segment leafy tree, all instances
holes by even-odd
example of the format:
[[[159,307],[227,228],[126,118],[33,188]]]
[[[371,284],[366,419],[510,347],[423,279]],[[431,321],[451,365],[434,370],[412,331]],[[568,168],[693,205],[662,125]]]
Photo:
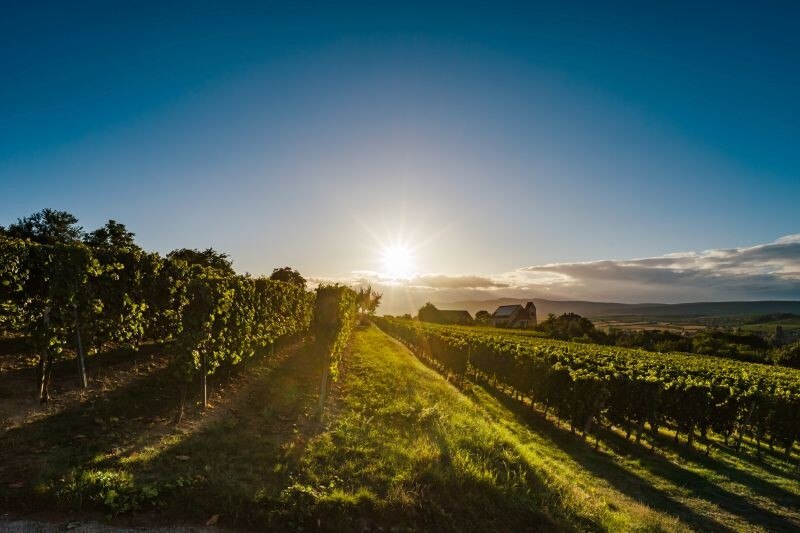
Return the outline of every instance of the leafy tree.
[[[167,255],[167,259],[184,261],[190,265],[199,265],[217,270],[221,274],[227,276],[235,274],[232,266],[232,262],[227,253],[218,252],[210,248],[201,251],[194,249],[183,248],[172,251]]]
[[[107,222],[104,226],[87,234],[84,238],[84,242],[91,247],[99,248],[99,247],[119,249],[119,248],[136,249],[140,248],[134,242],[135,234],[127,230],[125,225],[112,219]]]
[[[359,310],[359,313],[364,314],[373,315],[380,303],[383,294],[376,292],[369,284],[367,287],[362,287],[357,292],[357,302]]]
[[[418,314],[418,318],[420,321],[424,321],[428,322],[435,321],[438,316],[438,309],[431,302],[427,302],[423,307],[419,309]]]
[[[549,314],[547,319],[539,324],[536,329],[545,332],[549,337],[565,340],[584,337],[592,337],[595,332],[594,324],[588,319],[574,313],[566,313],[557,317],[553,314]]]
[[[786,341],[785,334],[782,325],[778,324],[775,328],[775,332],[773,340],[773,344],[778,347],[782,346]]]
[[[83,229],[78,224],[78,219],[73,215],[65,211],[60,211],[46,208],[30,216],[18,219],[16,223],[11,224],[4,232],[9,236],[24,239],[28,239],[41,244],[72,243],[76,241],[80,241],[83,236]]]
[[[489,324],[491,319],[491,315],[487,310],[481,310],[476,313],[475,318],[476,323],[481,324]]]
[[[773,352],[773,359],[776,364],[787,366],[795,368],[800,368],[800,340],[791,344],[789,344]]]
[[[270,277],[273,280],[286,282],[298,285],[304,287],[306,286],[306,279],[296,270],[288,266],[274,269]]]

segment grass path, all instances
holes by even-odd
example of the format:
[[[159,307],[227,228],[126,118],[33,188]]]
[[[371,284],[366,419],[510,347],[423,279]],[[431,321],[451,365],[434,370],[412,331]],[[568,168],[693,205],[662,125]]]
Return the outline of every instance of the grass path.
[[[503,420],[515,420],[514,414],[483,395],[468,398],[375,327],[356,333],[340,390],[336,416],[329,430],[312,440],[300,464],[292,490],[306,498],[313,518],[330,522],[331,530],[355,525],[348,521],[358,517],[362,525],[405,526],[416,529],[473,531],[578,529],[587,530],[680,530],[683,526],[675,519],[648,508],[599,481],[580,464],[553,446],[523,427],[506,424]]]

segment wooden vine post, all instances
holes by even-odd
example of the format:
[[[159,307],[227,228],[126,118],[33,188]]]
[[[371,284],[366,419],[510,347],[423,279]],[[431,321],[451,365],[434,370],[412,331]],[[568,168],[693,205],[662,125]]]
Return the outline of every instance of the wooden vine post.
[[[75,322],[77,357],[78,368],[80,383],[82,388],[88,388],[88,382],[85,365],[85,358],[80,331],[80,326],[77,313],[77,306],[73,306]]]
[[[208,406],[208,393],[207,382],[208,368],[207,355],[205,350],[203,350],[201,360],[201,382],[203,402],[203,409],[205,410]]]

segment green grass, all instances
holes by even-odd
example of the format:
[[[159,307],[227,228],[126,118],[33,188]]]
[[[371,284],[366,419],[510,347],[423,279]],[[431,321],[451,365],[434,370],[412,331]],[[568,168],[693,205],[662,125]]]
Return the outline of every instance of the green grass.
[[[796,530],[800,525],[800,484],[790,465],[768,452],[758,462],[750,451],[715,450],[710,457],[672,442],[666,432],[654,451],[612,432],[603,435],[598,450],[497,389],[473,383],[459,390],[378,329],[372,326],[355,332],[340,380],[333,387],[322,424],[313,417],[324,358],[311,345],[282,350],[277,358],[252,366],[240,376],[215,381],[211,410],[203,416],[193,407],[179,426],[168,421],[173,405],[165,400],[169,369],[150,362],[129,379],[107,384],[94,395],[37,416],[7,431],[0,439],[3,481],[26,480],[23,487],[0,486],[0,503],[15,515],[56,508],[68,511],[70,517],[99,514],[115,524],[149,525],[202,522],[219,513],[220,524],[260,530],[354,530],[501,531],[566,530],[661,531]]]
[[[776,326],[780,325],[783,329],[785,334],[796,334],[800,329],[800,317],[792,317],[768,322],[763,322],[755,324],[744,324],[740,326],[743,331],[750,333],[758,333],[768,335],[775,334]]]

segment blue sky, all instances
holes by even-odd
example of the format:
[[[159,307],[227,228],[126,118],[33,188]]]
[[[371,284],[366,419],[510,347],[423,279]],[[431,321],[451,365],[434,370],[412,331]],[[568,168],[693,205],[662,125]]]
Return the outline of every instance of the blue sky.
[[[614,2],[525,4],[475,3],[458,4],[214,3],[9,3],[0,6],[0,224],[48,207],[70,210],[90,229],[112,217],[127,224],[144,247],[164,252],[177,247],[214,247],[231,253],[239,270],[262,273],[287,263],[314,277],[348,277],[355,271],[380,271],[380,244],[400,239],[413,246],[418,273],[491,277],[538,265],[655,257],[670,253],[754,247],[800,232],[797,204],[800,199],[800,129],[799,8],[791,3]],[[793,273],[774,297],[800,297]],[[633,289],[616,299],[645,297]]]

